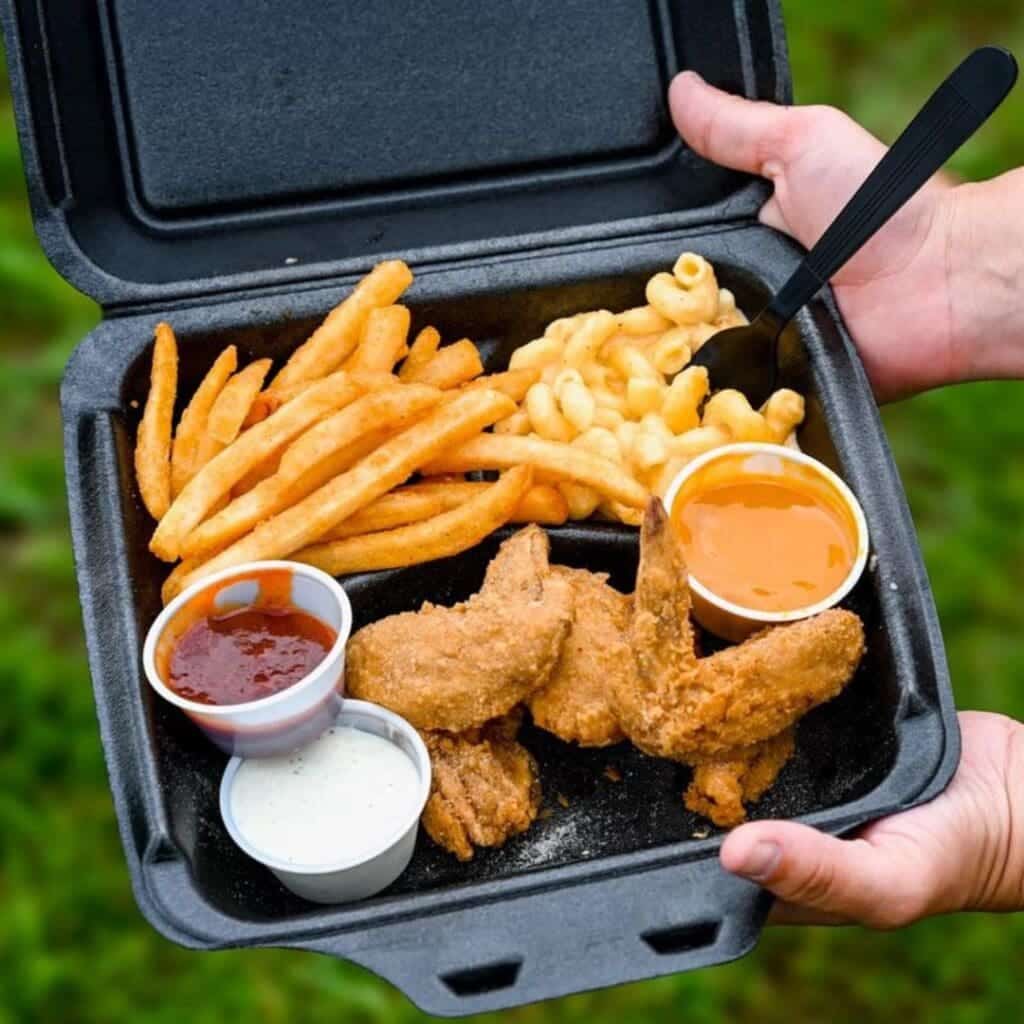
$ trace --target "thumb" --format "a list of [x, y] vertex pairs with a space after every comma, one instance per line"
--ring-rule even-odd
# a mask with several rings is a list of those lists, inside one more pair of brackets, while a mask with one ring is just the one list
[[756, 882], [796, 909], [815, 912], [803, 919], [826, 918], [851, 921], [878, 928], [897, 928], [917, 919], [925, 911], [927, 871], [908, 847], [879, 848], [863, 839], [841, 840], [798, 823], [765, 821], [739, 827], [726, 838], [719, 855], [722, 866], [728, 871]]
[[751, 174], [769, 177], [773, 176], [772, 163], [780, 167], [784, 162], [784, 152], [791, 109], [764, 101], [752, 101], [727, 93], [708, 84], [694, 71], [686, 71], [676, 76], [669, 87], [669, 107], [675, 127], [689, 147], [712, 162]]

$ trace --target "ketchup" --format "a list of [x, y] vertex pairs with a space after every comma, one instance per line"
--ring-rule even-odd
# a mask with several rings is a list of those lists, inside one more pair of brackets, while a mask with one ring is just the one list
[[169, 686], [182, 697], [202, 704], [231, 705], [265, 698], [290, 687], [306, 676], [324, 660], [336, 640], [336, 633], [320, 620], [299, 609], [263, 609], [250, 607], [204, 618], [195, 623], [181, 636], [171, 656]]
[[223, 608], [214, 607], [215, 592], [201, 594], [165, 633], [163, 650], [157, 652], [160, 671], [170, 689], [189, 701], [209, 705], [234, 705], [267, 698], [296, 684], [323, 662], [336, 642], [337, 634], [328, 624], [290, 603], [291, 573], [272, 569], [256, 577], [261, 586], [256, 604]]

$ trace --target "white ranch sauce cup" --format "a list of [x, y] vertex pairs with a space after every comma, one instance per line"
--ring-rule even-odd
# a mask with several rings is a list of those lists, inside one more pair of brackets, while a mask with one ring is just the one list
[[[306, 865], [280, 859], [256, 846], [239, 827], [233, 808], [233, 786], [244, 759], [236, 756], [229, 762], [220, 786], [220, 811], [231, 839], [249, 856], [269, 868], [285, 887], [300, 897], [319, 903], [338, 903], [355, 901], [374, 895], [394, 882], [405, 869], [413, 853], [420, 819], [431, 789], [431, 766], [428, 752], [417, 731], [401, 717], [373, 703], [346, 699], [334, 725], [371, 733], [395, 745], [411, 760], [417, 779], [417, 790], [408, 804], [406, 816], [390, 834], [382, 835], [359, 855], [324, 864]], [[345, 815], [345, 807], [338, 807], [338, 815]], [[310, 785], [316, 785], [316, 776], [310, 776]]]

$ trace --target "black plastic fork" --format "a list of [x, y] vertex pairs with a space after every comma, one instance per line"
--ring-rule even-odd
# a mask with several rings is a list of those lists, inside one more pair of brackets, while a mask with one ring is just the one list
[[1005, 49], [988, 46], [975, 50], [945, 79], [771, 301], [749, 325], [727, 329], [711, 337], [696, 353], [692, 363], [708, 367], [713, 388], [733, 387], [743, 391], [755, 407], [763, 403], [776, 387], [778, 372], [778, 340], [784, 328], [796, 314], [928, 180], [987, 119], [1000, 104], [1015, 83], [1018, 69], [1015, 58]]

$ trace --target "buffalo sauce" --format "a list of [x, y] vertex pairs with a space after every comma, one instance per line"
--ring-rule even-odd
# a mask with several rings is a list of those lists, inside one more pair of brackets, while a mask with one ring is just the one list
[[337, 640], [336, 632], [323, 621], [291, 604], [291, 571], [274, 569], [255, 574], [250, 580], [259, 587], [253, 604], [217, 606], [217, 589], [205, 590], [181, 610], [164, 635], [157, 657], [159, 670], [168, 687], [187, 700], [209, 705], [235, 705], [265, 698], [293, 686], [312, 672], [327, 656]]
[[739, 456], [710, 464], [711, 473], [690, 479], [673, 502], [671, 520], [684, 549], [690, 574], [715, 595], [741, 607], [757, 611], [784, 612], [808, 608], [833, 594], [846, 579], [857, 557], [858, 536], [854, 519], [842, 497], [825, 477], [798, 463], [776, 460], [772, 472], [757, 472], [756, 464]]

